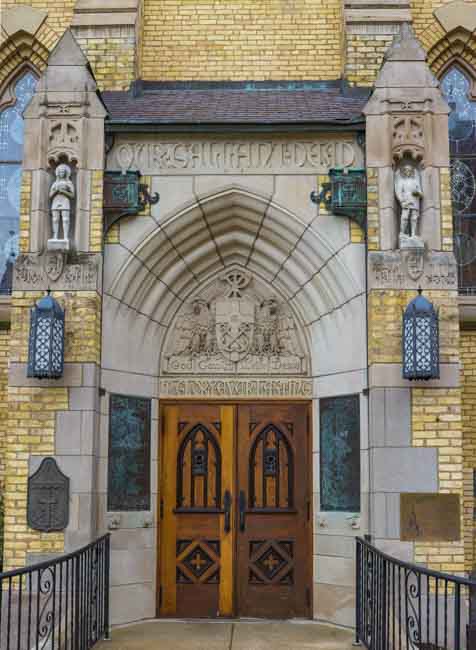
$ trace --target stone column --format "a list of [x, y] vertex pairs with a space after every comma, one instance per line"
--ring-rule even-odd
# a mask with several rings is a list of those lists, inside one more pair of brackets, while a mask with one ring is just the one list
[[[371, 97], [364, 110], [367, 121], [367, 160], [369, 183], [368, 236], [368, 283], [370, 430], [371, 534], [379, 546], [407, 560], [426, 563], [437, 569], [453, 572], [464, 568], [463, 541], [433, 543], [400, 541], [400, 494], [415, 492], [444, 492], [462, 494], [462, 435], [459, 372], [459, 339], [456, 266], [452, 250], [452, 221], [449, 182], [448, 108], [425, 61], [425, 54], [409, 26], [405, 24], [386, 54]], [[438, 380], [412, 381], [402, 380], [401, 349], [402, 311], [420, 287], [427, 298], [439, 309], [441, 374]], [[401, 208], [395, 196], [395, 177], [403, 161], [409, 162], [420, 176], [422, 193], [417, 238], [400, 235]]]
[[[5, 492], [5, 569], [23, 565], [43, 555], [72, 550], [95, 537], [95, 503], [99, 410], [99, 377], [101, 320], [102, 216], [102, 185], [104, 162], [104, 122], [106, 111], [96, 92], [96, 84], [86, 59], [70, 31], [66, 31], [49, 58], [48, 64], [25, 115], [24, 165], [21, 202], [20, 253], [15, 266], [12, 297], [10, 363], [8, 387], [8, 429]], [[28, 379], [26, 368], [31, 307], [49, 289], [65, 310], [65, 368], [63, 377], [57, 380]], [[64, 533], [45, 533], [29, 529], [26, 518], [27, 480], [45, 456], [54, 456], [60, 468], [70, 479], [70, 512], [69, 523]], [[51, 251], [52, 226], [50, 190], [59, 164], [67, 165], [71, 172], [70, 224], [68, 246]]]

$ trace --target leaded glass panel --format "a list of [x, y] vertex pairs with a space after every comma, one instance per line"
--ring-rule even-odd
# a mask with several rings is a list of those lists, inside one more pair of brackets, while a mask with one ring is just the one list
[[359, 395], [352, 395], [320, 399], [320, 487], [321, 499], [320, 510], [325, 511], [360, 512], [360, 418]]
[[110, 397], [110, 427], [108, 481], [108, 511], [141, 511], [150, 509], [150, 399], [113, 394]]
[[451, 109], [449, 117], [449, 130], [451, 173], [451, 184], [455, 247], [455, 253], [459, 268], [459, 283], [460, 293], [476, 293], [476, 124], [476, 99], [472, 96], [470, 79], [458, 66], [452, 66], [443, 77], [441, 84], [442, 91]]
[[21, 75], [7, 90], [5, 96], [13, 98], [4, 110], [0, 112], [0, 293], [9, 293], [11, 289], [11, 281], [13, 264], [18, 254], [18, 240], [20, 205], [21, 171], [23, 155], [23, 134], [24, 130], [23, 111], [33, 96], [37, 82], [36, 77], [29, 71]]

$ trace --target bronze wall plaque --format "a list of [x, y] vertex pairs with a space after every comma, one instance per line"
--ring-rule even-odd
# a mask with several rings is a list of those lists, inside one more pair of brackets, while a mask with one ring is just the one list
[[460, 494], [414, 493], [402, 493], [400, 497], [400, 515], [401, 529], [400, 540], [405, 541], [459, 541], [461, 537]]
[[27, 521], [30, 528], [44, 532], [61, 531], [67, 527], [69, 519], [69, 478], [62, 473], [57, 464], [55, 459], [51, 457], [46, 457], [42, 461], [40, 466], [36, 472], [28, 478]]

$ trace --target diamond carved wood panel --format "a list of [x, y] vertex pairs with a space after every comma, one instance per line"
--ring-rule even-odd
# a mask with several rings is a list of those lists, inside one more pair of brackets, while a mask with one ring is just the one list
[[277, 540], [256, 541], [254, 540], [249, 542], [249, 583], [256, 585], [285, 584], [292, 585], [294, 581], [293, 571], [294, 563], [293, 553], [294, 549], [294, 542], [290, 540], [281, 541]]
[[220, 566], [220, 542], [217, 540], [177, 540], [176, 556], [176, 580], [178, 584], [207, 584], [219, 582]]

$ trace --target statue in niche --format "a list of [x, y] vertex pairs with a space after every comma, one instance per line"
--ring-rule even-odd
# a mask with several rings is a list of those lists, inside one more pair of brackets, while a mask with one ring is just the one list
[[417, 234], [420, 217], [420, 202], [423, 196], [419, 171], [414, 165], [407, 161], [403, 161], [397, 169], [395, 175], [395, 193], [401, 208], [401, 219], [399, 240], [400, 248], [423, 248], [424, 244], [422, 240]]
[[[52, 231], [53, 237], [48, 240], [48, 250], [68, 250], [70, 246], [69, 235], [72, 206], [72, 201], [75, 196], [75, 192], [73, 183], [71, 179], [71, 169], [67, 164], [61, 163], [56, 168], [55, 173], [56, 179], [52, 184], [50, 189], [49, 196], [51, 203]], [[60, 224], [62, 227], [62, 238], [60, 238]]]

